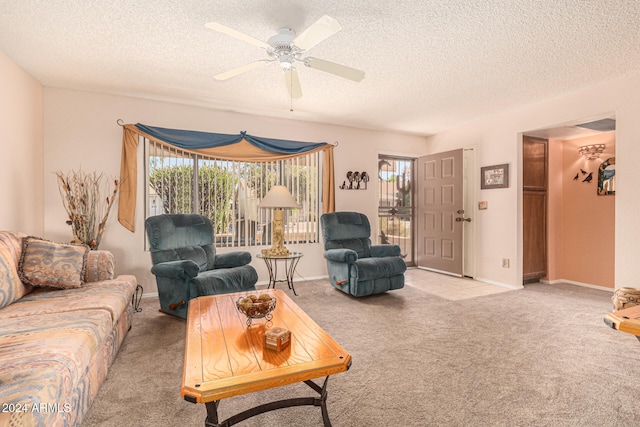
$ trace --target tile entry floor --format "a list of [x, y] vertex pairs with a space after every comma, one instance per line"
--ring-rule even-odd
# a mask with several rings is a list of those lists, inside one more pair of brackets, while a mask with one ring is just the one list
[[405, 274], [405, 285], [412, 286], [430, 294], [450, 300], [460, 300], [499, 293], [508, 292], [515, 290], [474, 280], [470, 278], [461, 278], [416, 268], [409, 268]]

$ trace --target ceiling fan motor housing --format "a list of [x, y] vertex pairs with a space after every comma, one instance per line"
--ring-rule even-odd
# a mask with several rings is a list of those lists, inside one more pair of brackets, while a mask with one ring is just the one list
[[289, 28], [281, 28], [275, 35], [269, 38], [268, 42], [271, 47], [268, 52], [272, 57], [277, 58], [282, 68], [286, 70], [291, 69], [293, 62], [300, 59], [297, 57], [303, 52], [293, 44], [296, 36], [295, 31]]

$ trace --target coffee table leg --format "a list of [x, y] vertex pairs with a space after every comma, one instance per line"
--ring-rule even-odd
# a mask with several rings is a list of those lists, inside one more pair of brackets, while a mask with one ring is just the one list
[[217, 427], [221, 425], [218, 422], [218, 415], [217, 410], [220, 400], [206, 403], [207, 417], [205, 420], [205, 427]]
[[226, 427], [231, 426], [259, 414], [279, 409], [290, 407], [307, 405], [320, 406], [321, 409], [324, 427], [332, 427], [329, 417], [326, 403], [327, 397], [327, 386], [329, 375], [324, 380], [322, 387], [310, 380], [304, 381], [306, 384], [321, 395], [318, 397], [310, 397], [287, 399], [264, 404], [244, 411], [233, 416], [219, 424], [217, 409], [220, 401], [215, 401], [206, 403], [207, 417], [205, 420], [205, 427]]
[[325, 427], [332, 427], [329, 417], [326, 403], [327, 397], [327, 385], [329, 377], [328, 375], [325, 379], [322, 387], [318, 386], [317, 384], [310, 380], [304, 382], [320, 394], [320, 399], [316, 400], [315, 406], [320, 406]]

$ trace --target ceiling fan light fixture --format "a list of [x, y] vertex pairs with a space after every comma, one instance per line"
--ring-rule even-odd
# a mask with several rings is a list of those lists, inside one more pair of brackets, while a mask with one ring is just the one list
[[293, 56], [289, 54], [281, 54], [279, 57], [279, 63], [283, 70], [288, 70], [292, 68], [292, 64], [294, 60]]

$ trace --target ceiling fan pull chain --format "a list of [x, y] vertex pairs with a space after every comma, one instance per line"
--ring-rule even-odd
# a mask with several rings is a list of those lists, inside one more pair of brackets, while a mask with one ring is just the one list
[[293, 94], [292, 96], [293, 90], [293, 79], [290, 79], [290, 92], [289, 90], [290, 96], [290, 112], [293, 112], [292, 102], [293, 98]]

